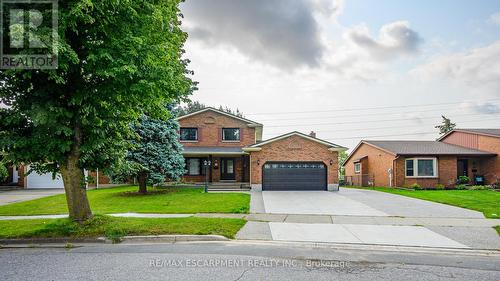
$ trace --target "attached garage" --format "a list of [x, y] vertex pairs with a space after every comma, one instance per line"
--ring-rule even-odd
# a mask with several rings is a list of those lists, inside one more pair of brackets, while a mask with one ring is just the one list
[[267, 162], [263, 165], [262, 178], [262, 190], [312, 190], [327, 190], [327, 167], [321, 162]]
[[52, 177], [52, 173], [47, 173], [39, 174], [35, 172], [31, 172], [26, 178], [26, 187], [29, 188], [64, 188], [63, 180], [62, 179], [60, 175], [58, 175], [54, 180]]
[[338, 152], [347, 150], [346, 148], [317, 138], [314, 136], [307, 135], [297, 132], [292, 132], [243, 148], [242, 150], [250, 154], [250, 176], [252, 189], [257, 191], [306, 190], [315, 191], [338, 190]]

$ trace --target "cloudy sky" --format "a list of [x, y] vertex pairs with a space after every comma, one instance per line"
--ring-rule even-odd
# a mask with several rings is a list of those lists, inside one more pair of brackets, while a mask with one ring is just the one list
[[500, 0], [423, 0], [415, 1], [381, 0], [188, 0], [181, 7], [184, 15], [183, 26], [190, 36], [186, 44], [186, 57], [191, 60], [190, 68], [195, 72], [194, 79], [199, 82], [199, 89], [191, 98], [209, 105], [221, 105], [240, 109], [246, 117], [264, 124], [264, 137], [268, 138], [294, 130], [305, 132], [316, 131], [318, 137], [352, 148], [362, 139], [435, 139], [438, 133], [434, 128], [440, 121], [440, 114], [448, 115], [459, 127], [500, 128]]

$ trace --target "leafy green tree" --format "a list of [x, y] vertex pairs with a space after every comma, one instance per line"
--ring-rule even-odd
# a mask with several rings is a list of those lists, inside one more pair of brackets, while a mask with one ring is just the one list
[[[189, 114], [203, 109], [207, 107], [205, 104], [201, 103], [198, 101], [188, 101], [187, 103], [182, 106], [178, 106], [175, 110], [176, 111], [178, 116], [181, 116]], [[218, 108], [218, 110], [232, 114], [243, 118], [244, 116], [242, 112], [238, 109], [234, 110], [228, 107], [223, 107], [221, 104]]]
[[0, 102], [6, 104], [8, 108], [0, 108], [0, 150], [4, 149], [13, 163], [39, 163], [31, 167], [39, 172], [60, 172], [63, 178], [70, 219], [81, 222], [89, 219], [92, 215], [86, 194], [84, 169], [93, 170], [110, 166], [125, 153], [128, 146], [127, 141], [134, 133], [130, 125], [146, 112], [155, 113], [154, 118], [169, 115], [163, 105], [181, 100], [191, 92], [193, 83], [188, 77], [187, 60], [182, 59], [182, 48], [187, 36], [180, 28], [179, 0], [146, 0], [142, 1], [128, 0], [68, 0], [59, 2], [58, 12], [59, 16], [58, 70], [0, 70]]
[[171, 117], [168, 121], [156, 120], [144, 115], [141, 119], [140, 124], [133, 126], [139, 138], [132, 141], [132, 148], [129, 150], [125, 159], [116, 169], [112, 169], [111, 176], [113, 180], [120, 179], [122, 180], [131, 177], [137, 177], [139, 184], [139, 193], [147, 194], [147, 184], [155, 185], [164, 183], [166, 179], [178, 180], [185, 173], [185, 163], [182, 154], [182, 146], [178, 139], [179, 123]]
[[345, 167], [342, 165], [344, 162], [348, 157], [348, 153], [345, 151], [340, 151], [338, 155], [339, 167], [339, 174], [340, 178], [344, 178], [345, 174]]
[[442, 116], [442, 121], [441, 125], [438, 125], [434, 127], [438, 129], [439, 129], [439, 134], [442, 135], [443, 135], [453, 130], [456, 126], [456, 124], [451, 122], [451, 120], [443, 115]]

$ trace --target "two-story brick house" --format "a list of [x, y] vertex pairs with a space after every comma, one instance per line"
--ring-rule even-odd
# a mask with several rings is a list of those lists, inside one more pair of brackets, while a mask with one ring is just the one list
[[236, 182], [251, 185], [252, 189], [261, 190], [322, 190], [333, 189], [338, 182], [338, 152], [347, 149], [343, 147], [296, 131], [267, 140], [262, 140], [263, 125], [259, 123], [212, 108], [206, 108], [199, 111], [179, 117], [180, 128], [179, 137], [184, 149], [183, 154], [186, 160], [187, 170], [184, 180], [190, 182]]

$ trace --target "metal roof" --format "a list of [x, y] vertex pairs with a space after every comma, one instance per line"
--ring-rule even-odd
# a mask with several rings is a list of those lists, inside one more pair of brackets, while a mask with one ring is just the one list
[[403, 140], [399, 141], [387, 140], [364, 140], [363, 143], [369, 144], [396, 155], [442, 155], [487, 156], [492, 156], [496, 155], [495, 153], [473, 149], [436, 141], [411, 141]]

